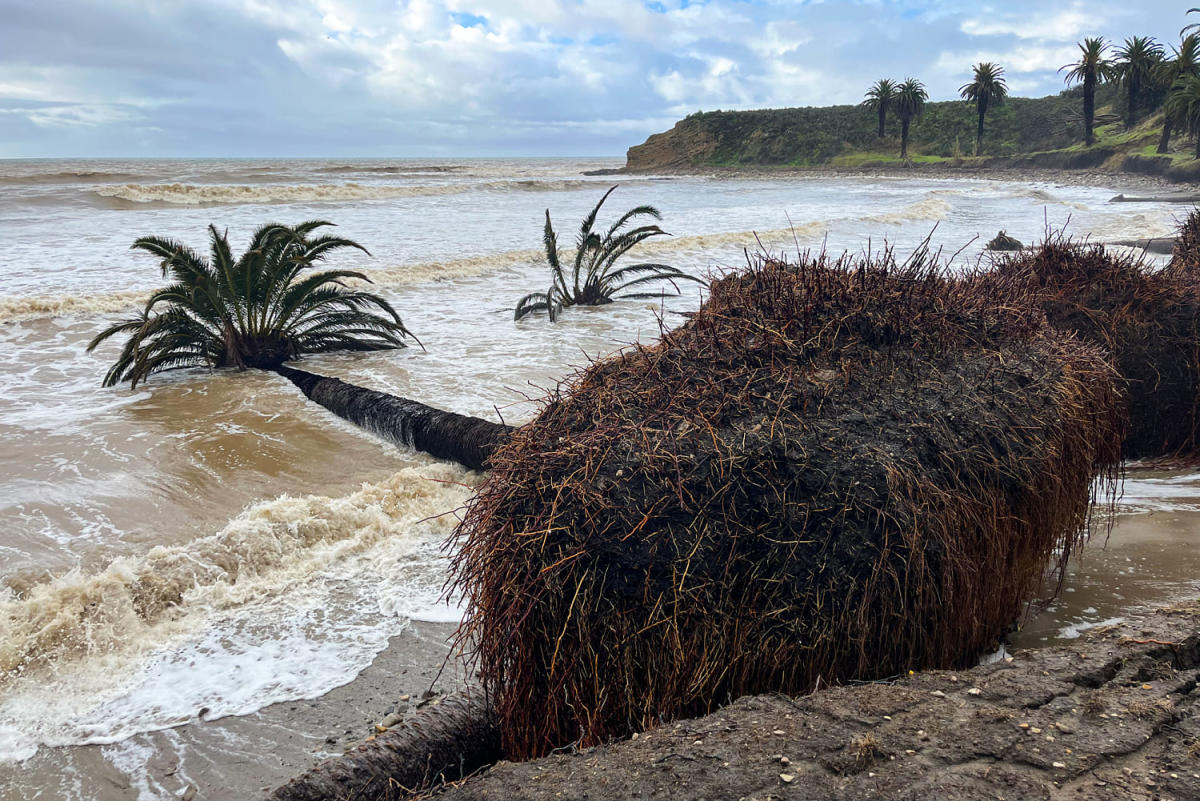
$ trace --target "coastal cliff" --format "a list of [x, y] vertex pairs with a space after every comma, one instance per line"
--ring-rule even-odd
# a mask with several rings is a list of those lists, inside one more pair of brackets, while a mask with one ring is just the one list
[[1162, 114], [1153, 114], [1129, 132], [1113, 113], [1118, 99], [1110, 86], [1099, 94], [1103, 112], [1096, 145], [1082, 147], [1081, 99], [1072, 91], [1042, 98], [1012, 98], [989, 113], [982, 157], [963, 155], [972, 146], [976, 121], [974, 107], [960, 101], [928, 103], [924, 115], [912, 125], [909, 162], [899, 160], [899, 121], [890, 114], [884, 137], [877, 137], [874, 111], [852, 105], [736, 111], [697, 112], [679, 121], [668, 131], [652, 134], [644, 143], [628, 148], [625, 172], [638, 173], [757, 168], [814, 168], [847, 170], [905, 168], [969, 170], [1023, 169], [1084, 170], [1134, 173], [1185, 182], [1200, 181], [1200, 161], [1193, 159], [1194, 149], [1184, 136], [1177, 136], [1169, 154], [1155, 153], [1162, 126]]

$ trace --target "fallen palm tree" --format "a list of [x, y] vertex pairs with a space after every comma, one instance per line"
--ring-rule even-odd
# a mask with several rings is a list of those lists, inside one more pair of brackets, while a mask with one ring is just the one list
[[276, 372], [292, 381], [307, 397], [339, 416], [398, 444], [426, 452], [438, 458], [456, 461], [472, 469], [483, 469], [496, 448], [509, 437], [513, 429], [506, 425], [434, 408], [413, 400], [365, 388], [336, 379], [282, 365], [275, 368]]
[[378, 735], [344, 755], [326, 761], [274, 791], [272, 801], [338, 801], [343, 798], [358, 801], [389, 801], [410, 796], [443, 783], [460, 779], [500, 758], [499, 739], [490, 711], [478, 695], [459, 694], [445, 699], [418, 712], [402, 725]]
[[1121, 255], [1099, 245], [1073, 242], [1061, 236], [1052, 236], [1031, 251], [999, 261], [993, 273], [981, 275], [982, 282], [1015, 286], [1020, 296], [1036, 295], [1052, 326], [1104, 347], [1121, 377], [1129, 415], [1129, 427], [1122, 452], [1126, 458], [1193, 457], [1200, 451], [1200, 286], [1200, 248], [1196, 247], [1200, 223], [1191, 217], [1181, 231], [1177, 256], [1171, 267], [1159, 271], [1135, 256]]
[[919, 256], [900, 266], [888, 255], [875, 259], [804, 257], [797, 265], [765, 260], [713, 284], [712, 296], [693, 319], [652, 346], [638, 346], [577, 374], [491, 457], [492, 469], [459, 528], [454, 580], [470, 604], [458, 643], [473, 658], [495, 709], [507, 758], [523, 760], [571, 743], [591, 745], [677, 717], [699, 714], [743, 694], [766, 691], [806, 692], [824, 683], [889, 676], [911, 668], [964, 665], [996, 642], [1042, 585], [1048, 563], [1059, 571], [1086, 535], [1096, 475], [1115, 481], [1124, 423], [1120, 396], [1102, 351], [1051, 329], [1034, 302], [1021, 302], [1022, 283], [954, 281]]

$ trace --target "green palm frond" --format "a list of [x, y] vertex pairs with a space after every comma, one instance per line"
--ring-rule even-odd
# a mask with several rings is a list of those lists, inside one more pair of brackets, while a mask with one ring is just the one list
[[617, 268], [616, 263], [633, 248], [650, 238], [670, 235], [656, 224], [638, 224], [647, 218], [657, 221], [662, 219], [661, 211], [651, 205], [639, 205], [623, 213], [609, 226], [603, 235], [594, 230], [603, 204], [618, 187], [613, 186], [604, 193], [600, 200], [581, 221], [570, 276], [566, 274], [550, 215], [547, 209], [543, 238], [547, 260], [551, 273], [551, 285], [546, 291], [530, 293], [519, 300], [513, 318], [519, 320], [535, 312], [546, 311], [552, 323], [563, 308], [576, 305], [602, 305], [612, 301], [614, 294], [630, 284], [622, 283], [627, 275], [632, 283], [660, 281], [668, 283], [678, 293], [677, 279], [705, 283], [702, 279], [686, 274], [677, 268], [661, 264], [638, 264]]
[[191, 367], [271, 368], [305, 353], [321, 353], [336, 350], [377, 350], [404, 347], [409, 338], [419, 343], [387, 299], [356, 287], [352, 282], [370, 283], [365, 273], [349, 270], [306, 272], [339, 249], [352, 248], [368, 252], [362, 246], [344, 237], [309, 234], [332, 223], [316, 219], [291, 227], [272, 222], [259, 227], [252, 236], [249, 249], [235, 259], [226, 234], [210, 224], [208, 258], [176, 241], [157, 237], [138, 238], [132, 247], [158, 257], [163, 274], [173, 282], [152, 293], [141, 313], [101, 331], [88, 345], [89, 352], [110, 338], [125, 335], [127, 339], [104, 380], [106, 386], [128, 381], [134, 386], [154, 373]]

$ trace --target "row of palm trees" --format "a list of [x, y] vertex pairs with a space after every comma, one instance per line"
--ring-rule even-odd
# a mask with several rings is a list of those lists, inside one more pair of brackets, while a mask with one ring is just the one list
[[[1105, 83], [1118, 87], [1125, 95], [1125, 127], [1133, 128], [1154, 90], [1166, 90], [1163, 129], [1157, 149], [1160, 154], [1168, 152], [1172, 131], [1183, 131], [1197, 139], [1196, 157], [1200, 159], [1200, 33], [1192, 32], [1200, 23], [1183, 28], [1180, 43], [1169, 52], [1152, 37], [1132, 36], [1114, 48], [1102, 37], [1088, 37], [1079, 43], [1080, 59], [1061, 68], [1067, 85], [1081, 85], [1085, 142], [1090, 147], [1094, 142], [1096, 88]], [[901, 119], [901, 158], [908, 159], [909, 126], [924, 110], [928, 97], [922, 82], [910, 77], [900, 83], [886, 78], [878, 81], [867, 90], [863, 104], [878, 114], [878, 137], [884, 137], [887, 114], [892, 111]], [[1009, 95], [1003, 67], [991, 62], [982, 62], [973, 66], [973, 79], [959, 89], [961, 98], [975, 105], [977, 113], [975, 156], [981, 155], [986, 116], [990, 108], [1002, 104]]]
[[[885, 135], [886, 117], [889, 111], [894, 111], [901, 121], [901, 159], [908, 159], [908, 143], [911, 122], [922, 115], [928, 99], [928, 94], [922, 82], [914, 78], [906, 78], [901, 84], [885, 78], [881, 79], [868, 90], [863, 105], [876, 111], [878, 118], [877, 136], [881, 138]], [[1002, 66], [989, 62], [983, 62], [974, 66], [973, 80], [959, 89], [961, 96], [966, 100], [975, 104], [978, 116], [975, 150], [975, 155], [981, 155], [985, 119], [988, 109], [1003, 102], [1008, 95], [1008, 91]]]

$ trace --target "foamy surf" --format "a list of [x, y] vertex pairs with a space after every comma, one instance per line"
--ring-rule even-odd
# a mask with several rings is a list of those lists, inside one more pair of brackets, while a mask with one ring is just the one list
[[329, 203], [452, 195], [478, 191], [495, 192], [546, 192], [567, 191], [598, 185], [594, 181], [576, 180], [537, 180], [404, 184], [346, 182], [342, 183], [293, 185], [251, 184], [129, 183], [95, 188], [92, 193], [99, 198], [138, 205], [159, 204], [186, 206], [307, 203]]
[[184, 723], [206, 707], [208, 717], [247, 713], [287, 698], [314, 697], [354, 677], [398, 631], [405, 617], [455, 620], [458, 610], [439, 601], [444, 572], [440, 548], [478, 476], [455, 466], [433, 462], [399, 471], [390, 478], [341, 497], [282, 497], [252, 506], [217, 533], [180, 546], [156, 547], [143, 556], [118, 559], [97, 573], [73, 572], [36, 585], [0, 604], [0, 761], [28, 758], [30, 744], [57, 745], [115, 742], [136, 733]]
[[[940, 221], [950, 211], [950, 205], [943, 197], [931, 196], [885, 214], [804, 221], [788, 227], [692, 234], [652, 240], [643, 244], [638, 251], [642, 259], [675, 255], [703, 256], [734, 256], [743, 249], [781, 251], [798, 245], [802, 248], [812, 245], [835, 225], [850, 223], [897, 225]], [[457, 259], [376, 267], [364, 265], [364, 271], [376, 286], [397, 287], [428, 281], [447, 281], [484, 275], [522, 265], [543, 263], [544, 251], [537, 249], [520, 249]], [[115, 292], [19, 297], [0, 297], [0, 322], [17, 321], [73, 315], [119, 313], [143, 305], [150, 291], [123, 290]], [[569, 260], [574, 251], [563, 248]]]

